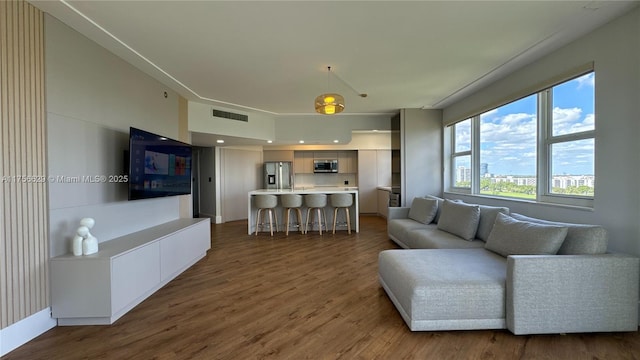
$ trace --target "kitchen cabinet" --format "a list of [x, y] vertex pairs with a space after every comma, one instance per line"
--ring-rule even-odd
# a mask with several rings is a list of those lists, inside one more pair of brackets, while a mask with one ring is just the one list
[[357, 164], [357, 151], [338, 151], [338, 161], [339, 163], [338, 168], [338, 172], [344, 174], [353, 174], [357, 173], [358, 169]]
[[377, 186], [390, 186], [392, 183], [392, 174], [390, 170], [392, 166], [391, 150], [377, 150], [376, 156], [377, 178]]
[[377, 199], [378, 201], [377, 206], [378, 214], [383, 217], [386, 218], [388, 217], [388, 213], [389, 197], [391, 193], [390, 189], [391, 188], [387, 189], [378, 188], [377, 193]]
[[377, 198], [376, 189], [378, 185], [377, 182], [377, 150], [360, 150], [358, 153], [358, 186], [360, 198], [360, 213], [377, 213]]
[[314, 152], [308, 151], [294, 151], [294, 173], [301, 174], [313, 174], [313, 168]]
[[316, 160], [331, 160], [338, 159], [338, 152], [336, 151], [316, 151], [314, 152], [313, 152], [315, 161]]
[[263, 161], [266, 162], [274, 161], [293, 162], [294, 160], [294, 150], [263, 150]]
[[391, 163], [391, 150], [359, 150], [357, 162], [358, 172], [358, 186], [360, 197], [360, 209], [361, 213], [371, 213], [375, 214], [379, 213], [378, 202], [378, 196], [377, 187], [382, 186], [391, 186], [391, 175], [390, 171]]

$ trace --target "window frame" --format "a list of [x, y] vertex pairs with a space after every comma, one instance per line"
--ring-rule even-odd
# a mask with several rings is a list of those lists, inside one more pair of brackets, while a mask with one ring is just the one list
[[[455, 123], [448, 127], [451, 134], [451, 142], [449, 162], [450, 174], [448, 185], [448, 192], [466, 194], [483, 197], [491, 197], [509, 201], [545, 203], [592, 208], [595, 198], [595, 183], [593, 196], [561, 194], [552, 193], [552, 146], [556, 144], [566, 143], [575, 141], [593, 139], [594, 143], [594, 176], [598, 179], [595, 173], [596, 151], [596, 128], [590, 130], [567, 134], [553, 135], [553, 88], [591, 73], [596, 71], [592, 68], [566, 77], [560, 81], [548, 85], [525, 96], [512, 99], [488, 110], [483, 110], [482, 113], [496, 109], [525, 97], [537, 94], [537, 133], [536, 152], [537, 156], [536, 171], [536, 200], [523, 199], [514, 197], [486, 195], [480, 193], [480, 113]], [[455, 186], [456, 176], [455, 159], [461, 156], [471, 155], [471, 184], [470, 188]], [[455, 152], [455, 125], [466, 120], [471, 120], [471, 145], [469, 151]], [[595, 113], [595, 95], [594, 97], [594, 115]]]
[[[473, 168], [474, 164], [473, 159], [473, 153], [472, 153], [474, 141], [473, 140], [474, 135], [473, 122], [472, 118], [469, 118], [456, 123], [452, 125], [451, 138], [451, 164], [450, 168], [451, 186], [450, 184], [451, 189], [456, 189], [456, 192], [463, 193], [471, 193], [474, 182], [473, 177], [474, 173]], [[456, 186], [456, 159], [466, 156], [469, 156], [470, 160], [471, 174], [472, 174], [470, 187], [466, 187]], [[470, 121], [470, 145], [469, 150], [461, 151], [456, 152], [456, 125], [466, 121]]]

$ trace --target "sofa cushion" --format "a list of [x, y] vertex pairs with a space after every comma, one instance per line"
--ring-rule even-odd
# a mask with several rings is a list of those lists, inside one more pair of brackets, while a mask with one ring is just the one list
[[568, 227], [567, 235], [562, 245], [558, 251], [558, 255], [577, 255], [600, 254], [606, 253], [607, 249], [608, 238], [606, 230], [602, 227], [598, 225], [592, 225], [556, 222], [528, 217], [514, 212], [511, 216], [518, 220], [542, 224], [562, 226]]
[[504, 256], [513, 255], [553, 255], [557, 253], [563, 242], [566, 236], [568, 227], [542, 224], [517, 220], [505, 214], [499, 213], [496, 218], [496, 221], [485, 245], [485, 248]]
[[482, 205], [479, 205], [480, 211], [480, 218], [476, 234], [476, 238], [477, 238], [486, 242], [493, 227], [496, 218], [498, 213], [509, 215], [509, 208], [505, 207], [498, 207]]
[[469, 241], [473, 240], [475, 237], [480, 216], [480, 211], [479, 206], [460, 202], [456, 202], [446, 199], [443, 204], [440, 218], [438, 222], [438, 229], [451, 233]]
[[469, 241], [463, 239], [455, 235], [445, 231], [439, 230], [435, 224], [432, 224], [427, 227], [409, 230], [407, 233], [408, 246], [413, 249], [447, 249], [470, 248], [483, 248], [485, 243], [479, 240]]
[[436, 200], [438, 204], [437, 207], [438, 208], [434, 219], [433, 218], [433, 222], [437, 223], [439, 220], [442, 208], [444, 201], [444, 200], [445, 199], [430, 195], [426, 195], [424, 198]]
[[412, 331], [428, 330], [479, 329], [506, 328], [505, 315], [505, 298], [506, 266], [507, 259], [484, 249], [448, 249], [384, 250], [379, 255], [379, 281]]
[[409, 212], [408, 217], [423, 224], [428, 224], [432, 222], [436, 215], [438, 208], [438, 204], [437, 200], [433, 199], [421, 198], [417, 197], [413, 199]]
[[411, 219], [406, 218], [404, 219], [392, 219], [387, 222], [387, 226], [388, 236], [397, 243], [404, 248], [409, 248], [412, 246], [407, 243], [410, 239], [408, 233], [409, 231], [415, 229], [428, 227], [433, 225], [427, 225], [423, 224]]

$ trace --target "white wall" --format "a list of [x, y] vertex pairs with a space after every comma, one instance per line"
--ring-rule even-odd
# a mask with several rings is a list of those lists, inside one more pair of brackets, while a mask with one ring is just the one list
[[[189, 101], [188, 109], [189, 127], [189, 131], [241, 137], [252, 139], [272, 140], [275, 139], [275, 124], [273, 116], [266, 114], [255, 112], [250, 113], [221, 107], [208, 104]], [[218, 110], [231, 112], [244, 115], [248, 115], [248, 122], [216, 117], [213, 116], [212, 111], [214, 108]]]
[[377, 132], [351, 132], [350, 138], [350, 142], [342, 142], [330, 145], [299, 144], [291, 145], [267, 145], [263, 146], [264, 150], [298, 150], [302, 151], [311, 150], [362, 150], [391, 149], [391, 138], [389, 130]]
[[601, 224], [609, 231], [609, 249], [640, 255], [640, 192], [637, 187], [640, 182], [640, 117], [640, 14], [640, 7], [627, 14], [495, 83], [444, 110], [444, 119], [452, 119], [482, 105], [493, 101], [593, 60], [595, 67], [595, 80], [596, 150], [595, 163], [596, 185], [594, 206], [592, 210], [472, 197], [461, 197], [468, 201], [508, 206], [514, 211], [542, 218], [565, 221]]
[[280, 116], [276, 118], [275, 125], [275, 140], [294, 143], [300, 140], [304, 140], [306, 144], [312, 144], [315, 142], [322, 142], [326, 143], [338, 139], [340, 144], [346, 144], [351, 142], [352, 131], [356, 130], [390, 130], [390, 115], [336, 115], [328, 116], [324, 115], [300, 116], [290, 115], [292, 116]]
[[[124, 173], [124, 152], [128, 147], [128, 134], [130, 125], [174, 138], [178, 138], [178, 95], [163, 85], [50, 16], [45, 15], [45, 56], [48, 135], [48, 174], [52, 176], [119, 175]], [[49, 182], [49, 193], [51, 255], [56, 256], [70, 251], [69, 244], [82, 217], [93, 217], [97, 222], [92, 232], [101, 242], [148, 227], [156, 225], [179, 217], [179, 201], [178, 197], [147, 200], [127, 201], [127, 185], [122, 183], [71, 183]]]

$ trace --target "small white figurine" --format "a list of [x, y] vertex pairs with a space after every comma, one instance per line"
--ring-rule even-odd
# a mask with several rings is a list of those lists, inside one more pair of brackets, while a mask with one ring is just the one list
[[73, 240], [73, 254], [76, 256], [81, 256], [83, 253], [82, 247], [84, 239], [89, 232], [88, 228], [85, 226], [80, 226], [77, 230], [76, 234]]
[[75, 256], [85, 255], [89, 255], [98, 252], [98, 242], [96, 238], [91, 234], [89, 230], [93, 227], [95, 223], [94, 219], [90, 218], [83, 218], [80, 222], [80, 226], [77, 230], [72, 244], [73, 252]]

